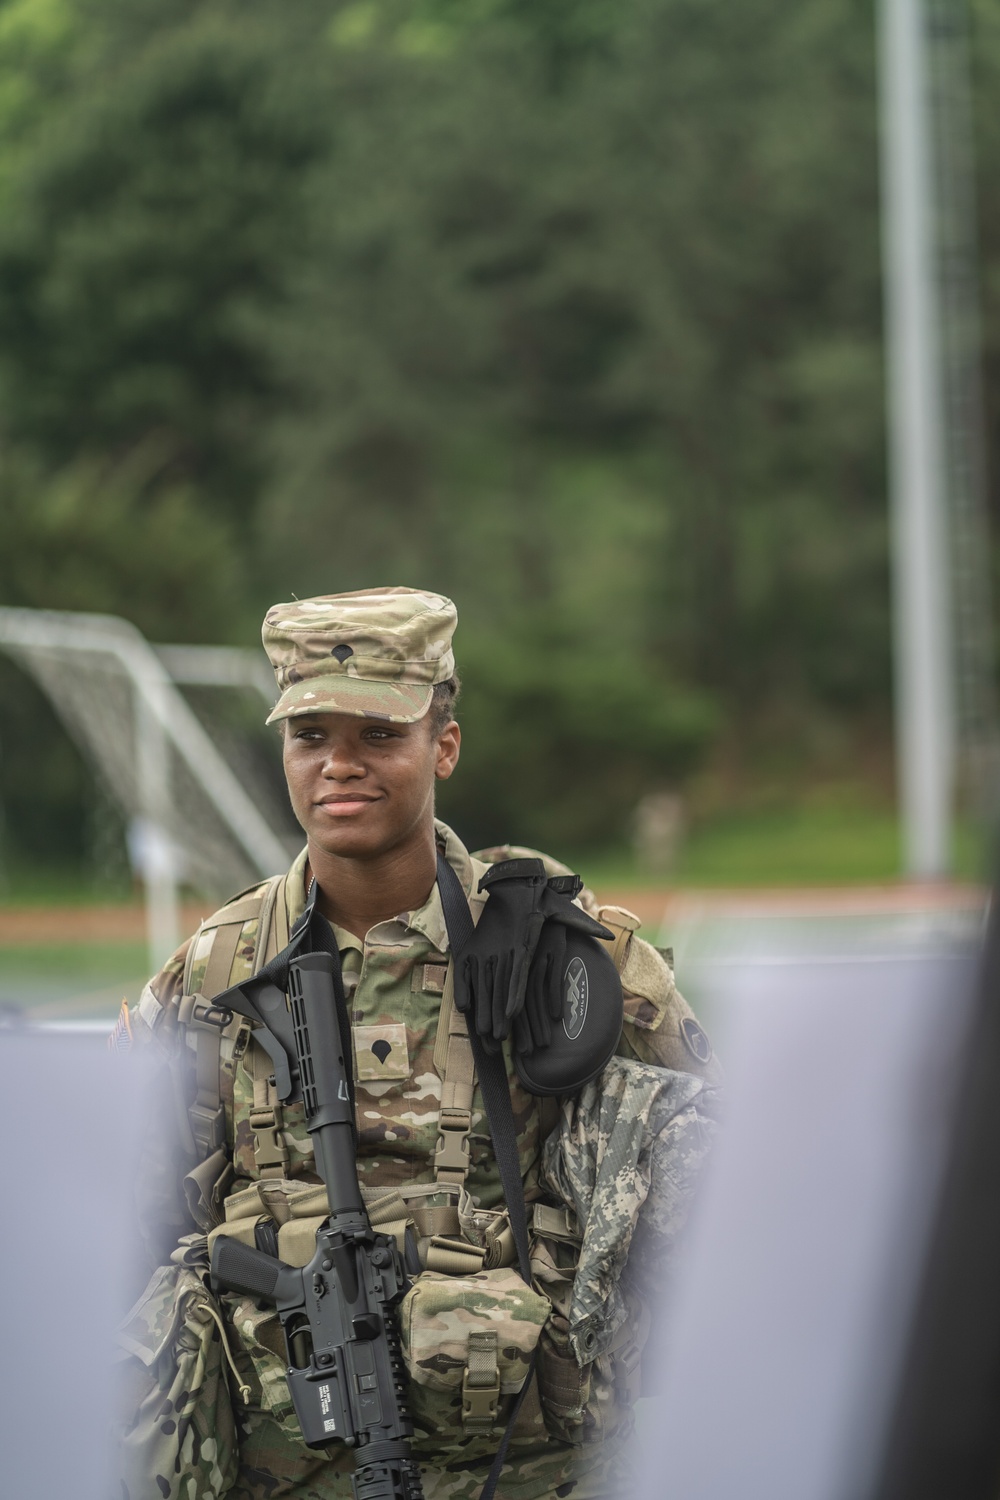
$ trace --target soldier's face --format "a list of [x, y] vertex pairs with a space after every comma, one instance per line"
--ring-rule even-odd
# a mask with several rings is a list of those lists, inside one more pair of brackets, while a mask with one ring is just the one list
[[453, 722], [438, 736], [433, 736], [427, 717], [412, 724], [385, 724], [346, 714], [320, 714], [287, 719], [284, 731], [284, 765], [293, 811], [313, 846], [340, 857], [371, 858], [390, 851], [423, 834], [433, 818], [435, 782], [450, 777], [458, 759], [460, 740], [459, 726]]

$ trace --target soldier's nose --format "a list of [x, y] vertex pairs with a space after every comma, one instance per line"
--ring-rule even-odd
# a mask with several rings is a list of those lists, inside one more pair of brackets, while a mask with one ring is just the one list
[[323, 765], [323, 775], [334, 780], [352, 779], [365, 774], [365, 765], [349, 747], [334, 746], [329, 749]]

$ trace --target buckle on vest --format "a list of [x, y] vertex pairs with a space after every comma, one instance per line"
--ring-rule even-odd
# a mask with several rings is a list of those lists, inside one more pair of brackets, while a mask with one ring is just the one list
[[576, 1225], [575, 1218], [566, 1207], [550, 1205], [537, 1201], [533, 1206], [533, 1227], [536, 1234], [579, 1246], [582, 1237]]
[[450, 1171], [461, 1173], [463, 1179], [467, 1175], [470, 1164], [470, 1152], [467, 1134], [459, 1131], [443, 1131], [439, 1137], [434, 1159], [435, 1172]]
[[500, 1397], [500, 1383], [497, 1359], [498, 1347], [496, 1331], [474, 1331], [469, 1333], [467, 1363], [462, 1382], [462, 1429], [475, 1433], [489, 1433], [496, 1420]]
[[459, 1173], [463, 1182], [470, 1168], [469, 1134], [471, 1126], [471, 1111], [456, 1107], [445, 1106], [440, 1110], [439, 1119], [440, 1132], [434, 1159], [435, 1174], [439, 1176], [443, 1172]]
[[196, 1102], [188, 1106], [188, 1115], [193, 1137], [204, 1156], [225, 1146], [225, 1111], [221, 1104], [213, 1108]]
[[230, 1025], [234, 1018], [235, 1012], [228, 1007], [212, 1003], [203, 1012], [196, 1009], [195, 1013], [198, 1019], [204, 1023], [215, 1027], [222, 1031]]
[[208, 1000], [201, 994], [181, 996], [177, 1016], [178, 1024], [182, 1026], [203, 1024], [223, 1032], [233, 1020], [235, 1013], [228, 1007]]
[[255, 1164], [262, 1175], [287, 1167], [289, 1156], [282, 1135], [283, 1121], [281, 1107], [250, 1109], [249, 1124], [254, 1136], [254, 1152]]

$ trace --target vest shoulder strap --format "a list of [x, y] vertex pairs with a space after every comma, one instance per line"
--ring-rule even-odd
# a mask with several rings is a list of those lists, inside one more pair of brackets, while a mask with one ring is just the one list
[[599, 905], [596, 912], [597, 919], [613, 933], [612, 939], [596, 939], [608, 950], [620, 977], [624, 973], [625, 967], [632, 949], [633, 935], [641, 925], [641, 918], [626, 908], [613, 905]]
[[[249, 1026], [244, 1017], [236, 1015], [226, 1024], [210, 1002], [230, 985], [246, 924], [256, 921], [250, 972], [257, 972], [269, 956], [287, 942], [287, 912], [284, 898], [285, 876], [280, 874], [239, 894], [205, 921], [189, 947], [184, 976], [184, 989], [178, 1019], [195, 1054], [195, 1098], [186, 1108], [198, 1159], [202, 1160], [225, 1147], [225, 1100], [231, 1096], [233, 1066], [246, 1042]], [[273, 946], [280, 937], [283, 922], [285, 937]]]
[[[447, 1186], [463, 1185], [470, 1168], [470, 1137], [476, 1072], [465, 1016], [454, 1006], [454, 958], [449, 955], [439, 1016], [433, 1061], [435, 1069], [442, 1081], [439, 1137], [433, 1163], [436, 1180]], [[487, 898], [478, 891], [479, 879], [487, 867], [479, 856], [473, 856], [472, 894], [468, 900], [473, 919], [477, 923]]]
[[[184, 973], [184, 995], [196, 993], [212, 999], [228, 986], [241, 930], [247, 922], [270, 915], [275, 905], [278, 888], [284, 889], [285, 875], [280, 875], [243, 890], [203, 921], [189, 946]], [[261, 937], [265, 935], [259, 927], [255, 942], [254, 971], [260, 966]]]
[[470, 1137], [476, 1072], [471, 1043], [464, 1016], [454, 1005], [453, 962], [450, 958], [446, 975], [438, 1026], [438, 1041], [443, 1040], [445, 1051], [443, 1066], [438, 1068], [442, 1081], [439, 1121], [440, 1132], [433, 1162], [436, 1181], [446, 1185], [464, 1185], [470, 1166]]

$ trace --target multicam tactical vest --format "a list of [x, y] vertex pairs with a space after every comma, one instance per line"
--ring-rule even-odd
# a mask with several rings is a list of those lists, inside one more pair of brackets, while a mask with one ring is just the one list
[[[437, 1461], [491, 1454], [534, 1343], [539, 1343], [538, 1388], [523, 1404], [513, 1439], [537, 1444], [547, 1433], [564, 1442], [601, 1441], [629, 1421], [641, 1344], [641, 1314], [625, 1328], [615, 1347], [581, 1369], [569, 1345], [566, 1322], [581, 1236], [571, 1212], [544, 1200], [538, 1177], [542, 1144], [557, 1119], [558, 1103], [529, 1096], [507, 1066], [532, 1239], [532, 1262], [538, 1296], [509, 1268], [516, 1259], [464, 1019], [452, 1003], [447, 937], [436, 889], [420, 911], [372, 929], [364, 942], [337, 928], [355, 1042], [359, 1176], [373, 1222], [388, 1232], [415, 1237], [423, 1266], [402, 1316], [418, 1452]], [[277, 1098], [270, 1061], [243, 1018], [219, 1015], [212, 997], [255, 972], [283, 947], [304, 900], [304, 852], [287, 873], [243, 892], [205, 922], [189, 947], [177, 1022], [193, 1055], [196, 1094], [187, 1111], [197, 1163], [184, 1182], [188, 1203], [200, 1228], [260, 1243], [262, 1227], [285, 1260], [304, 1265], [326, 1206], [300, 1104], [284, 1105]], [[229, 1300], [234, 1353], [255, 1404], [292, 1423], [277, 1316], [247, 1301]], [[463, 881], [477, 916], [479, 878], [492, 860], [528, 850], [496, 849], [470, 857], [448, 828], [436, 825], [443, 851]], [[661, 993], [627, 994], [630, 1027], [651, 1030], [662, 1020], [670, 988], [660, 980]], [[607, 906], [599, 914], [616, 935], [609, 946], [620, 970], [625, 967], [637, 919]], [[542, 855], [551, 874], [566, 868]]]

